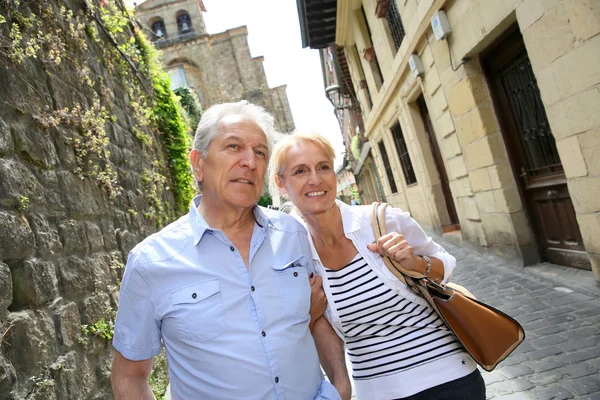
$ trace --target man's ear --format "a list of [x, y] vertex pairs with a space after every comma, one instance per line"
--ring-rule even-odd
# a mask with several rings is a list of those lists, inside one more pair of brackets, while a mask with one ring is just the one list
[[201, 154], [197, 149], [193, 149], [190, 154], [190, 161], [195, 178], [197, 182], [202, 182], [203, 178], [203, 164], [204, 160]]
[[275, 182], [280, 192], [283, 196], [288, 196], [288, 194], [284, 186], [281, 178], [279, 175], [275, 175]]

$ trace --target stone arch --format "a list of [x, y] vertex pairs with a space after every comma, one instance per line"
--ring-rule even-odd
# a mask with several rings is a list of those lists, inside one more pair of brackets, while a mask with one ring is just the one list
[[167, 72], [173, 71], [179, 69], [183, 69], [187, 85], [190, 89], [194, 91], [198, 98], [203, 109], [205, 109], [207, 105], [206, 93], [204, 81], [202, 72], [197, 63], [185, 57], [175, 57], [165, 62]]
[[175, 17], [178, 29], [178, 33], [181, 34], [192, 32], [194, 31], [192, 23], [191, 18], [187, 10], [180, 10], [176, 12]]
[[165, 38], [168, 36], [167, 33], [166, 26], [163, 19], [161, 17], [157, 16], [152, 18], [149, 21], [149, 26], [152, 33], [152, 38], [153, 40], [157, 40], [161, 38]]

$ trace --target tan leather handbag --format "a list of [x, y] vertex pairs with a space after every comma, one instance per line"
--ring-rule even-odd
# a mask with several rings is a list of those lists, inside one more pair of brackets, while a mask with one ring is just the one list
[[[410, 288], [426, 300], [474, 360], [486, 371], [491, 371], [514, 350], [525, 338], [525, 333], [521, 325], [514, 319], [502, 312], [476, 299], [468, 292], [464, 292], [459, 285], [440, 285], [419, 273], [405, 269], [398, 262], [387, 257], [382, 257], [389, 270]], [[388, 205], [384, 203], [374, 203], [372, 222], [376, 240], [387, 233], [385, 225], [385, 209]]]

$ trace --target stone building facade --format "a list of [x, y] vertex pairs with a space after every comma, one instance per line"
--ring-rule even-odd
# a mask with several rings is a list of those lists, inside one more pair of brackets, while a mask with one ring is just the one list
[[290, 132], [295, 126], [286, 93], [286, 85], [269, 88], [263, 66], [263, 57], [252, 57], [247, 42], [248, 31], [245, 26], [235, 28], [216, 34], [207, 34], [202, 13], [206, 10], [201, 0], [148, 0], [136, 7], [136, 17], [140, 22], [148, 36], [161, 51], [161, 58], [164, 67], [171, 76], [173, 86], [188, 86], [197, 94], [204, 109], [218, 103], [245, 100], [264, 107], [274, 115], [277, 128], [283, 132]]
[[[335, 60], [349, 67], [339, 71], [343, 79], [351, 83], [356, 95], [342, 94], [360, 107], [370, 148], [362, 147], [373, 159], [386, 201], [409, 211], [422, 226], [439, 231], [475, 249], [486, 249], [517, 260], [525, 265], [546, 261], [594, 271], [596, 279], [600, 281], [600, 200], [597, 195], [600, 184], [600, 59], [600, 2], [589, 0], [356, 0], [348, 1], [298, 0], [299, 8], [312, 11], [300, 13], [305, 46], [343, 50], [344, 58]], [[432, 17], [439, 21], [441, 9], [447, 18], [450, 34], [438, 41], [432, 29]], [[372, 193], [375, 183], [361, 176], [366, 165], [354, 170], [361, 192]], [[321, 2], [320, 13], [313, 12]]]

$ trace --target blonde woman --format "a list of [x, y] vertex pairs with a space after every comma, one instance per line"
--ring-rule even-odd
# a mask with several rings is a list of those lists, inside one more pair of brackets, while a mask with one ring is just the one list
[[339, 336], [343, 339], [352, 367], [358, 399], [485, 399], [485, 385], [475, 363], [454, 338], [427, 303], [412, 292], [387, 269], [380, 254], [394, 258], [405, 268], [424, 273], [438, 282], [448, 282], [456, 263], [455, 259], [429, 237], [408, 213], [389, 207], [386, 212], [387, 234], [375, 242], [371, 222], [371, 208], [367, 206], [349, 206], [336, 199], [336, 176], [333, 165], [335, 154], [330, 142], [319, 134], [298, 132], [282, 139], [274, 148], [270, 176], [271, 190], [278, 190], [293, 202], [307, 229], [316, 270], [323, 280], [323, 287], [328, 303], [325, 315]]

